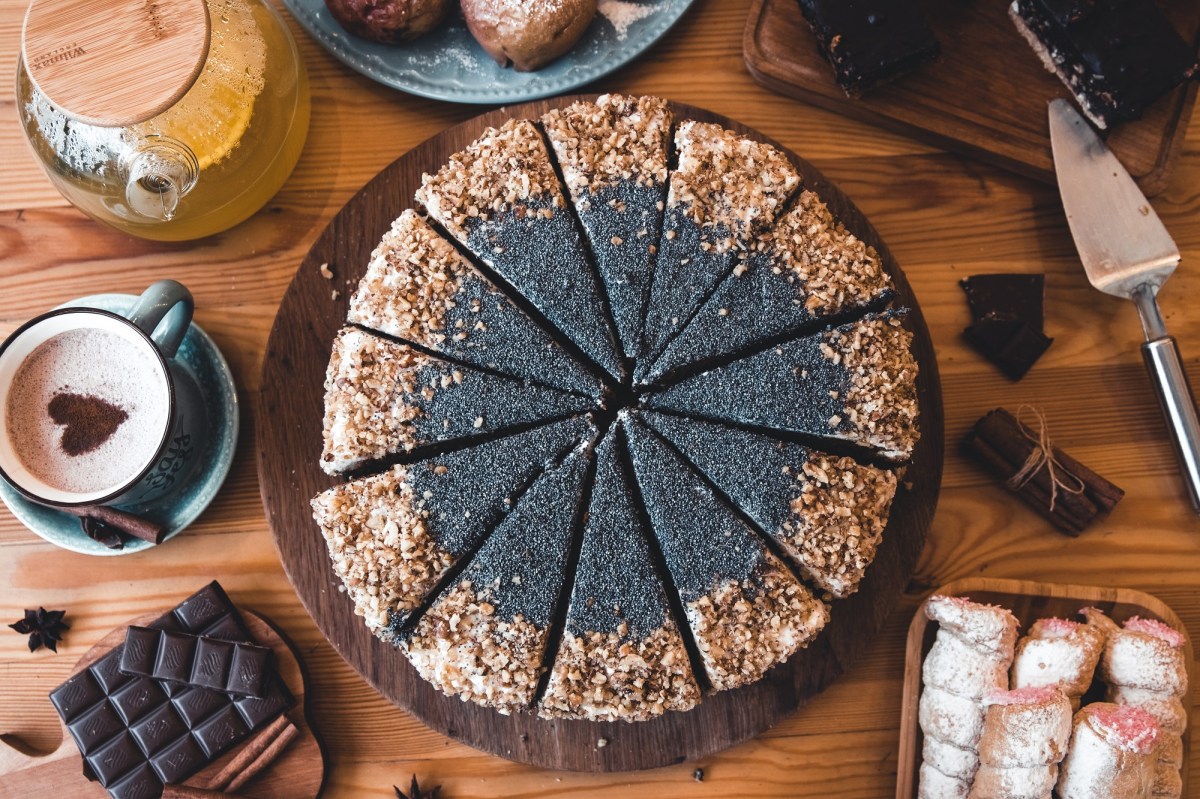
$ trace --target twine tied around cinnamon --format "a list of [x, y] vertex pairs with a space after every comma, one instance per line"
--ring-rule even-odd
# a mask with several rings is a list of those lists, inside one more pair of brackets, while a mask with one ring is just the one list
[[[1053, 513], [1059, 490], [1076, 495], [1083, 494], [1086, 489], [1084, 482], [1077, 476], [1069, 471], [1055, 456], [1053, 446], [1048, 432], [1046, 419], [1042, 411], [1026, 403], [1018, 408], [1016, 418], [1023, 434], [1033, 447], [1022, 467], [1006, 481], [1006, 486], [1015, 491], [1027, 484], [1042, 468], [1046, 469], [1050, 484], [1049, 510]], [[1022, 420], [1022, 416], [1026, 410], [1031, 411], [1038, 420], [1038, 428], [1035, 434]]]

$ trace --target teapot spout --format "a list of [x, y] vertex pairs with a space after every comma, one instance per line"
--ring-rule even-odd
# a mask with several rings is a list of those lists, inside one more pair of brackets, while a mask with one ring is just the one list
[[125, 185], [125, 198], [131, 210], [148, 219], [168, 221], [174, 217], [181, 200], [195, 186], [199, 173], [199, 163], [191, 149], [181, 142], [167, 137], [155, 135], [148, 136], [136, 150], [123, 160], [122, 169]]

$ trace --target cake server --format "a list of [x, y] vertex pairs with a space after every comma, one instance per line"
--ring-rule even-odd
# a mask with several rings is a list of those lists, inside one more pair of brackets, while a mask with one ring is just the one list
[[1193, 397], [1174, 338], [1167, 334], [1155, 295], [1178, 266], [1180, 250], [1132, 178], [1091, 127], [1067, 100], [1060, 99], [1050, 102], [1049, 121], [1056, 174], [1064, 209], [1081, 260], [1091, 285], [1102, 292], [1134, 301], [1139, 312], [1146, 340], [1141, 349], [1172, 438], [1192, 506], [1200, 514], [1200, 426]]

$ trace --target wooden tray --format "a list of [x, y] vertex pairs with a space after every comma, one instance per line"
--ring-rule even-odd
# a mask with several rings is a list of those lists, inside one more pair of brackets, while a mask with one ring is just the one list
[[[302, 264], [281, 305], [270, 336], [263, 369], [257, 446], [261, 493], [283, 565], [304, 606], [337, 651], [377, 690], [436, 730], [486, 752], [537, 766], [584, 771], [613, 771], [657, 767], [720, 751], [767, 729], [825, 687], [861, 655], [896, 602], [914, 568], [936, 504], [942, 469], [943, 424], [941, 398], [933, 347], [909, 284], [873, 228], [845, 197], [806, 162], [792, 155], [808, 186], [817, 191], [854, 234], [877, 247], [896, 284], [900, 302], [915, 309], [910, 319], [920, 371], [918, 384], [923, 435], [906, 478], [914, 488], [900, 492], [878, 556], [856, 596], [835, 604], [832, 623], [813, 645], [751, 687], [706, 698], [695, 710], [636, 724], [540, 720], [529, 714], [500, 715], [492, 710], [443, 695], [418, 676], [402, 653], [372, 636], [353, 610], [332, 570], [323, 540], [311, 517], [309, 498], [339, 481], [319, 469], [324, 375], [333, 338], [346, 316], [348, 298], [366, 268], [368, 256], [393, 219], [411, 205], [423, 171], [433, 171], [487, 128], [513, 117], [533, 118], [580, 98], [568, 97], [500, 109], [451, 128], [413, 149], [377, 175], [333, 218]], [[770, 141], [733, 121], [689, 106], [675, 105], [678, 117], [714, 121], [757, 138]], [[330, 263], [334, 282], [321, 277], [319, 266]], [[342, 294], [331, 300], [331, 288]]]
[[[324, 781], [324, 756], [319, 742], [310, 728], [305, 717], [305, 686], [303, 673], [297, 654], [266, 619], [252, 612], [241, 610], [241, 615], [256, 642], [274, 649], [276, 667], [297, 701], [287, 715], [300, 732], [270, 767], [239, 790], [239, 794], [252, 799], [317, 799]], [[0, 737], [0, 799], [29, 799], [49, 792], [56, 799], [105, 799], [109, 795], [98, 783], [88, 781], [82, 774], [80, 753], [63, 725], [63, 741], [55, 751], [47, 755], [33, 754], [10, 736]], [[138, 617], [107, 634], [78, 661], [72, 673], [76, 674], [125, 641], [128, 625], [144, 625], [158, 618], [162, 613], [150, 613]], [[191, 787], [202, 787], [236, 754], [236, 748], [185, 782]]]
[[[1074, 619], [1079, 608], [1090, 606], [1098, 608], [1120, 623], [1134, 615], [1157, 619], [1180, 631], [1185, 637], [1186, 664], [1189, 676], [1189, 693], [1184, 699], [1184, 706], [1190, 710], [1194, 704], [1195, 678], [1193, 646], [1184, 624], [1171, 608], [1153, 595], [1131, 589], [1070, 585], [989, 578], [968, 578], [953, 582], [938, 589], [932, 593], [954, 596], [966, 596], [975, 601], [1003, 606], [1011, 610], [1025, 631], [1036, 619], [1051, 616]], [[923, 662], [935, 639], [937, 626], [925, 617], [923, 604], [910, 624], [906, 647], [896, 799], [913, 799], [917, 796], [918, 774], [922, 758], [923, 737], [918, 721], [918, 702], [921, 689], [921, 671]], [[1184, 758], [1182, 795], [1187, 797], [1191, 728], [1183, 734]]]
[[[942, 47], [941, 59], [855, 100], [848, 98], [834, 82], [832, 69], [817, 48], [815, 39], [795, 0], [753, 0], [743, 41], [745, 63], [756, 80], [768, 88], [814, 104], [1049, 183], [1055, 183], [1049, 139], [1047, 104], [1053, 98], [1071, 96], [1055, 75], [1050, 75], [1007, 17], [1008, 0], [927, 0], [921, 4]], [[1141, 120], [1122, 124], [1108, 138], [1108, 144], [1148, 195], [1165, 189], [1172, 165], [1180, 154], [1197, 90], [1197, 81], [1189, 81], [1155, 103]], [[1189, 43], [1200, 41], [1200, 4], [1192, 0], [1158, 0], [1158, 4]]]

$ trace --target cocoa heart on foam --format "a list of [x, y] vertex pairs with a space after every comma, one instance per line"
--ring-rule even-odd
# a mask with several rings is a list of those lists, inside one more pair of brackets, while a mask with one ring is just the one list
[[63, 391], [55, 395], [48, 405], [48, 410], [53, 421], [64, 428], [61, 440], [61, 447], [68, 455], [77, 456], [95, 450], [106, 442], [128, 418], [128, 413], [118, 406], [99, 397]]

